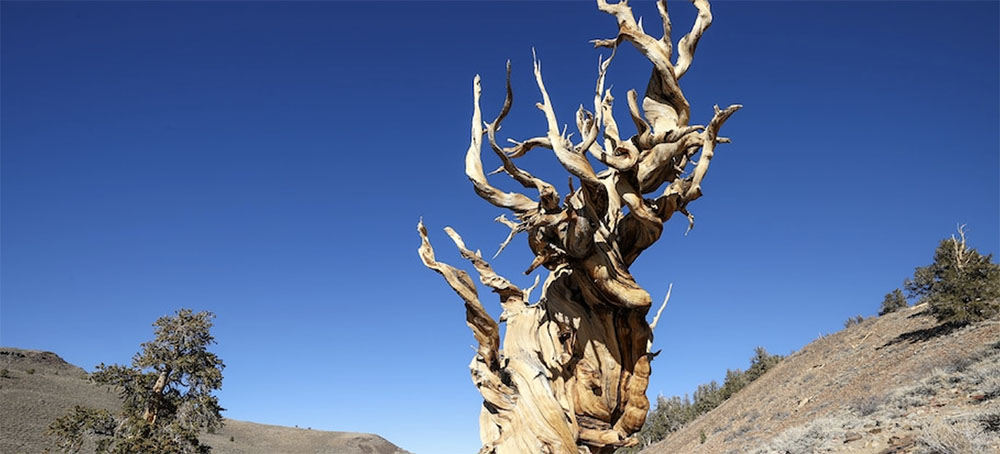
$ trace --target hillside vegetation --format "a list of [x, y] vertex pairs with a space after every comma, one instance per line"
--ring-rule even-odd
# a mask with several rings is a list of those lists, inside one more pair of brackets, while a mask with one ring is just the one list
[[[965, 226], [959, 224], [956, 235], [938, 242], [931, 265], [916, 267], [912, 276], [903, 281], [907, 296], [898, 287], [885, 295], [875, 320], [858, 315], [847, 319], [841, 332], [818, 339], [784, 361], [758, 347], [748, 371], [728, 370], [723, 387], [714, 382], [697, 387], [693, 399], [661, 396], [640, 433], [640, 443], [626, 452], [751, 452], [755, 454], [791, 454], [823, 452], [854, 452], [950, 454], [1000, 453], [1000, 327], [1000, 266], [967, 244]], [[907, 299], [914, 299], [918, 305], [911, 308]]]
[[[67, 363], [54, 353], [0, 347], [0, 449], [1, 454], [40, 454], [50, 447], [56, 453], [54, 441], [44, 433], [51, 422], [76, 405], [115, 411], [120, 404], [116, 394], [105, 387], [97, 386], [87, 380], [87, 374], [83, 369]], [[212, 454], [404, 454], [403, 450], [377, 435], [347, 432], [334, 432], [283, 427], [226, 419], [224, 426], [213, 434], [203, 434], [200, 438], [202, 443], [212, 446]], [[86, 454], [95, 452], [92, 440], [80, 452]]]
[[1000, 451], [1000, 318], [964, 326], [941, 325], [925, 304], [865, 320], [835, 334], [821, 337], [785, 359], [717, 407], [641, 452], [648, 454], [687, 453], [721, 454], [752, 453], [758, 454], [857, 453], [899, 454], [905, 453], [990, 454]]
[[729, 369], [721, 386], [714, 380], [706, 384], [699, 385], [693, 394], [693, 399], [690, 395], [666, 397], [658, 396], [655, 408], [650, 411], [643, 427], [637, 435], [640, 441], [637, 446], [622, 449], [616, 452], [622, 454], [630, 454], [639, 452], [647, 446], [658, 441], [704, 414], [717, 407], [779, 363], [783, 357], [779, 355], [771, 355], [762, 347], [757, 347], [750, 361], [750, 366], [746, 371], [739, 369]]

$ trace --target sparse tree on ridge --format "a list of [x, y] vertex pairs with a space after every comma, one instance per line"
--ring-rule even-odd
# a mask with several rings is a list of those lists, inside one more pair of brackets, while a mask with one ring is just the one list
[[[541, 64], [535, 61], [534, 72], [546, 125], [543, 134], [502, 148], [496, 136], [512, 104], [509, 69], [505, 102], [495, 119], [484, 121], [479, 102], [481, 91], [479, 76], [474, 79], [471, 142], [465, 157], [465, 171], [478, 195], [497, 207], [512, 211], [515, 219], [496, 218], [512, 230], [501, 249], [517, 234], [525, 232], [534, 258], [526, 273], [543, 266], [549, 271], [539, 304], [529, 304], [530, 289], [524, 290], [497, 274], [479, 252], [467, 248], [456, 231], [445, 229], [463, 255], [476, 268], [482, 283], [499, 295], [507, 330], [501, 346], [499, 325], [480, 303], [475, 283], [466, 272], [437, 261], [422, 221], [418, 227], [422, 242], [418, 252], [425, 265], [441, 274], [465, 302], [467, 322], [479, 344], [471, 366], [473, 380], [483, 397], [480, 424], [483, 454], [549, 453], [554, 454], [606, 454], [640, 442], [634, 435], [642, 426], [650, 406], [646, 396], [652, 357], [652, 329], [657, 321], [646, 322], [653, 300], [628, 271], [637, 257], [659, 239], [665, 222], [678, 212], [694, 224], [690, 204], [703, 195], [703, 183], [717, 145], [729, 141], [720, 135], [721, 126], [742, 106], [717, 107], [706, 125], [691, 125], [691, 107], [678, 82], [690, 69], [699, 40], [713, 20], [708, 0], [692, 0], [698, 14], [690, 31], [674, 45], [666, 0], [656, 2], [662, 26], [655, 37], [646, 32], [625, 1], [614, 3], [597, 0], [598, 9], [616, 19], [617, 36], [594, 41], [596, 47], [614, 49], [628, 41], [652, 63], [653, 71], [642, 100], [633, 89], [627, 93], [628, 113], [638, 132], [631, 137], [621, 135], [612, 111], [613, 96], [605, 87], [605, 75], [612, 57], [600, 60], [590, 111], [581, 107], [576, 114], [577, 141], [566, 134], [543, 82]], [[514, 159], [547, 148], [570, 175], [569, 193], [560, 197], [554, 185], [516, 166]], [[488, 181], [481, 157], [484, 140], [503, 165], [499, 170], [538, 196], [502, 191]]]
[[894, 312], [907, 307], [907, 301], [902, 291], [898, 288], [886, 294], [880, 307], [879, 316]]
[[754, 381], [779, 363], [784, 357], [780, 355], [772, 355], [762, 346], [757, 346], [754, 350], [754, 354], [750, 361], [751, 365], [746, 372], [747, 379], [747, 383]]
[[698, 386], [694, 394], [694, 400], [685, 395], [683, 399], [677, 395], [669, 398], [658, 396], [656, 408], [651, 411], [643, 427], [636, 435], [639, 440], [638, 445], [621, 449], [616, 453], [629, 454], [638, 453], [643, 448], [661, 440], [671, 433], [680, 429], [685, 425], [717, 407], [781, 362], [783, 356], [769, 354], [764, 347], [757, 346], [750, 361], [750, 367], [745, 371], [738, 369], [727, 369], [724, 383], [721, 387], [714, 381]]
[[131, 366], [100, 364], [90, 378], [95, 383], [111, 386], [119, 392], [122, 400], [122, 411], [116, 414], [105, 410], [78, 406], [51, 424], [48, 433], [56, 438], [59, 452], [78, 452], [87, 438], [95, 438], [97, 452], [112, 454], [180, 454], [209, 453], [210, 447], [200, 444], [197, 436], [204, 431], [214, 431], [222, 426], [221, 408], [213, 392], [221, 388], [223, 363], [208, 347], [215, 342], [210, 330], [214, 316], [211, 312], [194, 313], [188, 309], [181, 309], [173, 316], [160, 317], [155, 323], [155, 340], [142, 344], [142, 350], [134, 356]]
[[844, 329], [849, 328], [853, 326], [861, 325], [864, 321], [864, 317], [860, 315], [856, 315], [845, 320], [844, 325]]
[[966, 244], [964, 226], [959, 226], [958, 235], [941, 241], [934, 254], [934, 262], [927, 266], [916, 268], [913, 278], [905, 280], [904, 285], [910, 297], [918, 297], [920, 303], [928, 303], [933, 314], [942, 322], [963, 324], [970, 323], [990, 318], [1000, 313], [1000, 265], [992, 262], [992, 254], [983, 255]]

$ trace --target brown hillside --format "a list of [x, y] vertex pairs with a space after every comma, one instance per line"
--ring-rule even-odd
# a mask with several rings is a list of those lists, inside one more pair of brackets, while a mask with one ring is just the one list
[[[119, 406], [117, 395], [112, 391], [89, 382], [83, 369], [67, 363], [54, 353], [0, 347], [0, 376], [0, 397], [0, 454], [38, 454], [52, 446], [52, 441], [44, 433], [49, 423], [75, 405], [81, 405], [112, 410]], [[214, 454], [405, 454], [406, 452], [381, 437], [371, 434], [300, 429], [226, 419], [224, 427], [215, 434], [205, 434], [201, 440], [211, 446]], [[80, 453], [91, 454], [94, 448], [92, 442]]]
[[960, 328], [941, 327], [920, 306], [871, 319], [831, 335], [819, 338], [786, 359], [718, 407], [663, 440], [641, 451], [645, 454], [690, 453], [758, 453], [762, 454], [855, 453], [901, 454], [905, 453], [1000, 454], [1000, 319]]
[[408, 453], [378, 435], [352, 432], [336, 432], [302, 429], [260, 424], [227, 419], [223, 428], [215, 434], [206, 434], [201, 437], [202, 441], [213, 447], [212, 454], [249, 454], [272, 453], [299, 454], [404, 454]]
[[[51, 421], [60, 416], [75, 405], [80, 405], [111, 410], [119, 406], [116, 394], [104, 388], [97, 386], [86, 380], [86, 372], [82, 369], [67, 363], [54, 353], [0, 347], [0, 375], [7, 375], [0, 378], [0, 454], [41, 454], [50, 441], [44, 434], [44, 430]], [[2, 374], [2, 370], [7, 370], [7, 374]]]

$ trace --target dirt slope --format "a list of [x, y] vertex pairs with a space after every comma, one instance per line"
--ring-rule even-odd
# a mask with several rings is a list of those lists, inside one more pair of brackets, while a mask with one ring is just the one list
[[406, 452], [379, 436], [372, 434], [345, 432], [333, 432], [293, 428], [233, 420], [226, 420], [224, 428], [215, 434], [206, 434], [201, 437], [202, 441], [213, 447], [212, 453], [218, 454], [303, 453], [314, 454], [402, 454]]
[[757, 454], [860, 453], [898, 454], [909, 453], [973, 454], [1000, 454], [1000, 319], [960, 328], [939, 327], [921, 306], [878, 317], [818, 339], [792, 355], [718, 407], [660, 442], [642, 450], [642, 454], [693, 453], [753, 453]]
[[[39, 454], [52, 444], [44, 432], [49, 423], [75, 405], [114, 409], [119, 405], [116, 394], [106, 388], [97, 386], [86, 380], [86, 371], [67, 363], [54, 353], [0, 347], [0, 454]], [[347, 432], [331, 432], [266, 425], [227, 419], [222, 430], [215, 434], [204, 434], [202, 441], [213, 447], [213, 454], [405, 454], [406, 452], [377, 435]], [[80, 452], [87, 454], [94, 452], [92, 444]]]

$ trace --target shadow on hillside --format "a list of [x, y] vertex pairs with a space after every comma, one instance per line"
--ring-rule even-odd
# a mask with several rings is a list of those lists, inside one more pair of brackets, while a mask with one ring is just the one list
[[885, 348], [900, 343], [907, 342], [911, 344], [930, 340], [934, 338], [947, 335], [963, 327], [968, 325], [964, 323], [951, 322], [928, 328], [920, 329], [904, 333], [889, 341], [877, 349]]

